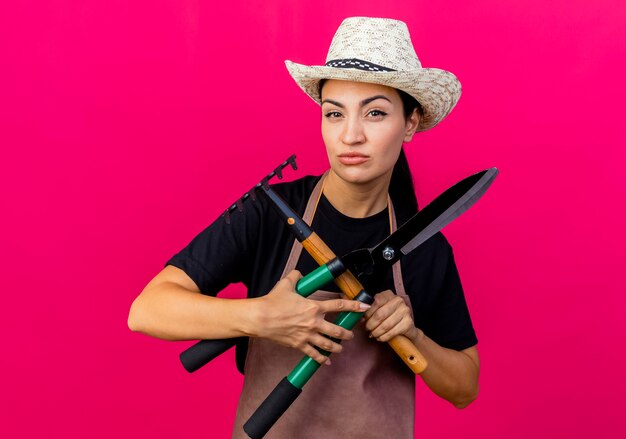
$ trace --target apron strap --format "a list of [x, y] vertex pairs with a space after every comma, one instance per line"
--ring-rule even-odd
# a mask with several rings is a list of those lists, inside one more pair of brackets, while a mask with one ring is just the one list
[[[308, 200], [306, 208], [303, 217], [303, 221], [310, 226], [320, 198], [322, 193], [325, 178], [329, 171], [327, 170], [321, 177], [314, 188]], [[295, 238], [287, 261], [280, 279], [284, 278], [289, 272], [293, 270], [296, 266], [302, 251], [302, 244]]]
[[[401, 264], [401, 260], [399, 260], [394, 264], [392, 266], [392, 270], [393, 274], [395, 291], [397, 296], [407, 296], [404, 285], [402, 277]], [[395, 232], [397, 229], [397, 223], [394, 206], [389, 195], [388, 196], [388, 207], [390, 211], [391, 233]], [[407, 301], [410, 308], [411, 306], [410, 301]]]

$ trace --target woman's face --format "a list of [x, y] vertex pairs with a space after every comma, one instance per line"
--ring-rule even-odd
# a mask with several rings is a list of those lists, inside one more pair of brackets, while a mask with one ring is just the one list
[[409, 120], [405, 120], [401, 98], [397, 90], [383, 85], [335, 80], [327, 80], [322, 89], [322, 134], [332, 170], [343, 180], [353, 183], [366, 183], [383, 178], [390, 179], [393, 168], [399, 156], [403, 142], [410, 141], [419, 121], [416, 111]]

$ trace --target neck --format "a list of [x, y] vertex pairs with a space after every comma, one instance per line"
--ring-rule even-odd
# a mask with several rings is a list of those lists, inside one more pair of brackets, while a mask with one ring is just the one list
[[375, 180], [365, 183], [354, 183], [348, 182], [342, 179], [331, 169], [326, 178], [324, 185], [323, 193], [329, 201], [338, 211], [347, 216], [354, 218], [364, 218], [373, 215], [382, 211], [387, 207], [389, 185], [391, 174], [383, 176]]

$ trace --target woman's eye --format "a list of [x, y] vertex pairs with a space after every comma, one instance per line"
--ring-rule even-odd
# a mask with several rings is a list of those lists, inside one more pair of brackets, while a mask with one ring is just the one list
[[373, 117], [384, 116], [388, 114], [380, 110], [372, 110], [368, 113], [368, 114]]
[[336, 118], [341, 116], [341, 113], [340, 113], [336, 111], [331, 111], [326, 113], [325, 112], [325, 117], [330, 118]]

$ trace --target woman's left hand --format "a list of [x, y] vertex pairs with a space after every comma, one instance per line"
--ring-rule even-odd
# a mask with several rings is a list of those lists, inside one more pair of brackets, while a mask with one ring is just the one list
[[375, 300], [370, 309], [364, 315], [366, 328], [378, 341], [385, 342], [398, 335], [405, 335], [417, 346], [428, 361], [429, 366], [420, 376], [428, 386], [432, 390], [438, 395], [454, 404], [458, 408], [464, 408], [474, 400], [478, 393], [479, 357], [475, 346], [459, 351], [442, 347], [428, 337], [419, 329], [415, 327], [410, 309], [402, 298], [387, 290], [375, 295]]
[[414, 324], [411, 311], [403, 299], [395, 294], [391, 290], [387, 290], [375, 295], [375, 300], [371, 307], [364, 315], [366, 328], [370, 333], [370, 337], [374, 337], [381, 342], [386, 342], [398, 335], [405, 335], [410, 338], [413, 338], [418, 330]]

